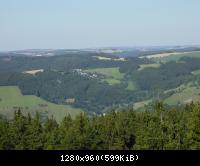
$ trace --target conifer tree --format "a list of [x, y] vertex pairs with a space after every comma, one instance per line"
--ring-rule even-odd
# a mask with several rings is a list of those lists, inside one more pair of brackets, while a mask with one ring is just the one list
[[187, 125], [188, 127], [187, 138], [186, 136], [187, 143], [189, 147], [189, 149], [194, 149], [192, 150], [198, 149], [199, 151], [200, 147], [200, 105], [199, 103], [195, 105], [194, 104], [191, 111], [190, 112], [190, 117], [189, 117]]
[[43, 149], [44, 143], [44, 135], [42, 126], [40, 120], [39, 113], [36, 113], [35, 117], [32, 119], [29, 113], [28, 118], [28, 122], [27, 133], [26, 137], [28, 149], [36, 150]]

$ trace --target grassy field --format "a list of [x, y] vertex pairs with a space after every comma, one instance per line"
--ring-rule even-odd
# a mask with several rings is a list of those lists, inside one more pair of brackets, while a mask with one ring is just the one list
[[160, 64], [158, 63], [154, 63], [152, 64], [144, 64], [140, 65], [140, 69], [139, 67], [138, 71], [141, 71], [145, 69], [146, 68], [159, 68], [160, 66]]
[[[199, 102], [200, 100], [200, 88], [194, 86], [184, 85], [182, 86], [179, 87], [181, 88], [177, 88], [173, 90], [168, 90], [170, 91], [174, 91], [174, 94], [164, 100], [164, 103], [170, 105], [185, 104], [189, 103], [193, 101], [194, 102]], [[151, 98], [150, 100], [143, 101], [135, 103], [134, 103], [133, 107], [134, 109], [138, 109], [143, 107], [148, 104], [152, 102]]]
[[164, 91], [165, 95], [167, 93], [174, 92], [181, 91], [186, 88], [192, 84], [192, 82], [191, 82], [187, 84], [182, 84], [178, 87], [172, 89], [166, 90]]
[[128, 81], [128, 85], [126, 89], [129, 90], [133, 91], [137, 89], [137, 87], [136, 83], [132, 81]]
[[200, 75], [200, 69], [198, 70], [192, 71], [192, 74], [195, 75]]
[[[164, 91], [164, 93], [168, 93], [173, 92], [173, 94], [164, 100], [164, 103], [170, 105], [185, 104], [189, 103], [193, 101], [194, 102], [200, 101], [200, 87], [198, 87], [198, 83], [196, 82], [188, 82], [190, 83], [180, 85], [179, 87], [172, 89], [171, 89]], [[154, 100], [153, 99], [149, 99], [149, 100], [142, 101], [135, 103], [134, 102], [133, 108], [136, 109], [137, 109], [141, 108], [150, 103]]]
[[88, 72], [100, 74], [104, 75], [108, 77], [111, 77], [115, 79], [123, 79], [124, 74], [119, 72], [119, 68], [118, 67], [114, 67], [112, 68], [101, 68], [91, 69], [87, 70]]
[[153, 59], [156, 63], [163, 62], [161, 63], [166, 63], [170, 61], [178, 61], [183, 57], [189, 57], [196, 58], [200, 58], [200, 52], [198, 51], [194, 52], [193, 52], [178, 54], [174, 54], [173, 56], [173, 54], [168, 56], [162, 57], [152, 58], [152, 61]]
[[200, 101], [200, 88], [196, 87], [193, 86], [193, 87], [188, 86], [182, 90], [178, 91], [174, 94], [166, 99], [164, 102], [170, 105], [175, 105], [179, 103], [181, 104], [185, 104], [190, 102], [192, 101], [197, 102], [195, 101]]
[[23, 73], [34, 75], [38, 74], [36, 73], [44, 72], [44, 69], [40, 69], [36, 70], [24, 71]]
[[113, 67], [115, 68], [99, 68], [86, 70], [86, 72], [101, 74], [105, 76], [106, 78], [101, 81], [106, 81], [107, 83], [111, 85], [118, 84], [119, 84], [124, 77], [124, 74], [119, 72], [119, 68], [117, 67]]
[[30, 112], [32, 115], [37, 111], [49, 116], [54, 116], [57, 121], [64, 119], [62, 118], [68, 114], [69, 114], [73, 117], [74, 117], [82, 111], [81, 109], [72, 108], [71, 106], [63, 105], [59, 105], [52, 103], [46, 101], [38, 97], [31, 95], [25, 95], [27, 96], [22, 95], [20, 90], [18, 87], [14, 86], [0, 86], [0, 114], [6, 115], [8, 117], [12, 117], [13, 115], [13, 111], [14, 111], [20, 107], [24, 113]]
[[120, 84], [122, 82], [119, 80], [110, 78], [107, 78], [102, 80], [104, 82], [106, 82], [110, 85]]
[[153, 101], [151, 100], [147, 100], [143, 101], [134, 103], [133, 108], [136, 110], [140, 108], [145, 107], [145, 105], [147, 105]]

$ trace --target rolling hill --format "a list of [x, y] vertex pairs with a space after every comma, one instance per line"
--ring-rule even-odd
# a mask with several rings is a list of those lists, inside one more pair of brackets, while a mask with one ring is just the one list
[[49, 102], [46, 101], [40, 98], [33, 95], [22, 95], [20, 89], [16, 86], [0, 86], [0, 113], [7, 116], [9, 118], [13, 116], [13, 111], [18, 110], [19, 108], [25, 113], [31, 113], [33, 116], [35, 113], [35, 111], [37, 111], [43, 116], [54, 116], [57, 121], [60, 121], [65, 116], [69, 114], [73, 119], [78, 114], [83, 110], [70, 107], [72, 106], [64, 105], [60, 105]]

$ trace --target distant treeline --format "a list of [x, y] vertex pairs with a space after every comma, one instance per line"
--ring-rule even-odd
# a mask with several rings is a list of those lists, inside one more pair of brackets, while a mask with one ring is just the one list
[[7, 149], [45, 149], [52, 150], [57, 149], [74, 150], [79, 149], [102, 150], [106, 149], [113, 150], [123, 149], [124, 150], [134, 149], [161, 150], [174, 149], [172, 150], [185, 149], [189, 150], [194, 149], [200, 149], [200, 103], [194, 104], [193, 103], [189, 104], [182, 109], [166, 109], [161, 102], [156, 102], [150, 111], [140, 112], [135, 111], [131, 108], [127, 108], [117, 112], [114, 110], [104, 116], [99, 116], [89, 117], [85, 114], [81, 114], [74, 119], [69, 116], [65, 117], [59, 125], [53, 117], [48, 119], [44, 122], [41, 121], [38, 113], [33, 119], [30, 115], [26, 116], [23, 115], [20, 110], [15, 112], [13, 120], [8, 120], [1, 117], [0, 120], [0, 149], [6, 150]]

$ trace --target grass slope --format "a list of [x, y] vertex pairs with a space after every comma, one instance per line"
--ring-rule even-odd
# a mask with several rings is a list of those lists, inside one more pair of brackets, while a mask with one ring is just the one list
[[106, 78], [106, 79], [101, 80], [104, 81], [108, 83], [110, 85], [120, 84], [122, 82], [119, 80], [110, 78]]
[[126, 89], [129, 90], [133, 91], [136, 90], [137, 90], [137, 86], [135, 82], [131, 81], [128, 81], [128, 85]]
[[118, 84], [119, 84], [124, 77], [124, 74], [119, 72], [119, 67], [114, 67], [112, 68], [99, 68], [86, 70], [86, 72], [95, 73], [100, 74], [105, 76], [106, 78], [101, 81], [106, 81], [107, 83], [111, 85]]
[[159, 68], [160, 66], [160, 64], [156, 63], [152, 63], [154, 64], [144, 64], [140, 65], [140, 69], [139, 67], [138, 71], [141, 71], [145, 69], [146, 68]]
[[200, 75], [200, 69], [194, 71], [192, 71], [192, 74], [195, 75]]
[[34, 70], [24, 71], [23, 73], [34, 75], [38, 74], [36, 73], [44, 72], [44, 69], [37, 69], [39, 70]]
[[185, 89], [178, 91], [171, 96], [166, 99], [165, 102], [166, 103], [170, 105], [175, 105], [179, 103], [181, 104], [185, 104], [190, 102], [192, 101], [197, 102], [195, 101], [200, 101], [200, 88], [196, 87], [192, 86], [194, 87], [187, 86]]
[[151, 100], [144, 100], [146, 101], [137, 102], [133, 104], [133, 108], [136, 110], [140, 108], [144, 107], [153, 101]]
[[200, 58], [200, 52], [198, 51], [194, 52], [192, 52], [179, 54], [173, 55], [173, 54], [169, 56], [164, 57], [152, 58], [152, 60], [158, 63], [160, 62], [165, 63], [169, 62], [170, 61], [178, 61], [183, 57], [199, 58]]
[[31, 95], [29, 95], [23, 96], [19, 88], [15, 86], [0, 86], [0, 114], [6, 115], [8, 117], [12, 117], [13, 115], [13, 111], [19, 108], [20, 107], [24, 113], [29, 112], [33, 115], [35, 112], [36, 111], [41, 112], [49, 116], [51, 116], [53, 115], [57, 121], [60, 121], [65, 116], [68, 114], [69, 114], [73, 117], [74, 117], [82, 111], [81, 109], [72, 108], [71, 106], [63, 105], [59, 105], [52, 103], [46, 101], [38, 97]]

